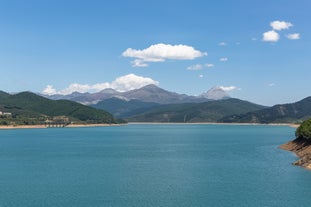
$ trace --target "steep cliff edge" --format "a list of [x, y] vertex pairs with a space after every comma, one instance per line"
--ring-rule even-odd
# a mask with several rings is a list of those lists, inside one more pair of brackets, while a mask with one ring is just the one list
[[294, 152], [300, 159], [292, 164], [300, 166], [307, 168], [307, 169], [311, 169], [311, 119], [305, 121], [297, 128], [296, 133], [296, 139], [280, 146], [280, 148], [286, 150]]

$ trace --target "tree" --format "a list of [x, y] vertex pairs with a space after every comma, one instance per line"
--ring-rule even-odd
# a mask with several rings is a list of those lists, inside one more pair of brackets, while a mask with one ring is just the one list
[[296, 137], [298, 138], [311, 139], [311, 119], [309, 119], [305, 121], [297, 128], [296, 133]]

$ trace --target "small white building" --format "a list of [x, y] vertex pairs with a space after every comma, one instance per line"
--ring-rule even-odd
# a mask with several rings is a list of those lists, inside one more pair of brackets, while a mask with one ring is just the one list
[[0, 115], [5, 116], [11, 116], [13, 114], [9, 112], [4, 112], [0, 111]]

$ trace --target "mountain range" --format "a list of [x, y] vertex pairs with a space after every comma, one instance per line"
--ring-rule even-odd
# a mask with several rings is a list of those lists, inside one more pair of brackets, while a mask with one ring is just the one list
[[148, 85], [141, 88], [125, 92], [119, 92], [112, 89], [105, 89], [97, 93], [73, 93], [65, 96], [57, 95], [51, 96], [48, 98], [61, 99], [68, 99], [89, 105], [95, 108], [108, 111], [116, 117], [125, 119], [129, 121], [142, 122], [215, 122], [238, 123], [299, 123], [311, 117], [311, 96], [295, 103], [274, 105], [276, 106], [267, 107], [241, 100], [232, 98], [220, 87], [215, 87], [200, 95], [196, 96], [190, 96], [168, 91], [153, 85]]
[[157, 106], [146, 110], [141, 113], [124, 118], [131, 122], [209, 122], [232, 123], [301, 123], [311, 117], [311, 97], [306, 98], [294, 103], [283, 104], [279, 104], [271, 107], [267, 107], [241, 100], [232, 98], [227, 99], [210, 101], [202, 103], [195, 103], [173, 104]]
[[71, 94], [67, 95], [53, 95], [49, 96], [45, 95], [44, 96], [50, 99], [56, 100], [63, 99], [70, 100], [81, 103], [87, 105], [97, 104], [99, 102], [111, 98], [115, 98], [127, 100], [139, 100], [145, 102], [151, 102], [161, 104], [191, 103], [195, 103], [204, 102], [211, 100], [218, 100], [227, 98], [231, 98], [225, 91], [218, 87], [215, 87], [204, 93], [198, 96], [191, 96], [168, 91], [151, 84], [138, 89], [136, 89], [124, 92], [120, 92], [113, 89], [105, 89], [99, 92], [95, 93], [83, 93], [75, 92]]
[[[280, 104], [270, 107], [260, 105], [246, 101], [232, 98], [223, 90], [219, 87], [215, 87], [204, 93], [198, 96], [190, 96], [167, 91], [154, 85], [148, 85], [138, 89], [133, 90], [126, 92], [119, 92], [112, 89], [106, 89], [97, 93], [81, 93], [75, 92], [68, 95], [58, 95], [48, 96], [50, 99], [28, 92], [24, 92], [13, 95], [0, 91], [0, 111], [12, 113], [17, 117], [23, 117], [19, 120], [26, 120], [27, 123], [32, 123], [36, 120], [43, 120], [47, 117], [52, 116], [65, 116], [75, 121], [89, 123], [114, 123], [118, 121], [113, 117], [124, 119], [130, 122], [185, 122], [189, 123], [200, 122], [244, 123], [299, 123], [311, 117], [311, 96], [297, 102], [286, 104]], [[89, 104], [89, 107], [80, 103]], [[62, 99], [60, 100], [50, 100], [52, 99]]]

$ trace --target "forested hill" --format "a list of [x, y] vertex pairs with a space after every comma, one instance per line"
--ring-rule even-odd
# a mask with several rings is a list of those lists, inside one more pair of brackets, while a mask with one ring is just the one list
[[47, 119], [50, 119], [56, 116], [62, 116], [67, 118], [71, 121], [77, 123], [87, 123], [91, 124], [100, 123], [116, 123], [116, 121], [111, 114], [105, 111], [86, 106], [72, 101], [64, 100], [51, 100], [40, 96], [30, 92], [23, 92], [13, 95], [8, 94], [4, 92], [0, 91], [0, 111], [10, 115], [2, 115], [0, 120], [0, 124], [11, 124], [11, 122], [18, 125], [21, 124], [38, 124]]
[[188, 123], [199, 122], [217, 122], [225, 116], [236, 114], [240, 114], [258, 110], [265, 108], [266, 107], [238, 99], [231, 98], [224, 100], [210, 101], [203, 103], [196, 103], [174, 104], [164, 105], [158, 106], [141, 114], [126, 118], [129, 122], [184, 122]]
[[251, 112], [245, 114], [239, 115], [232, 115], [221, 119], [221, 122], [245, 123], [300, 123], [305, 120], [311, 117], [311, 97], [308, 97], [297, 102], [288, 104], [281, 104], [277, 105], [257, 111]]

